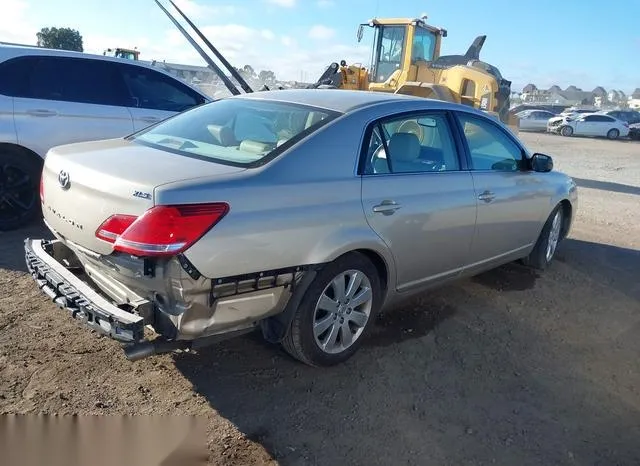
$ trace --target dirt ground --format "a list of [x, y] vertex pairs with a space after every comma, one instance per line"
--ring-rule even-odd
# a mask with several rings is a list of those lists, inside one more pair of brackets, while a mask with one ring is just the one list
[[581, 464], [623, 465], [640, 464], [640, 163], [640, 143], [526, 134], [522, 138], [535, 150], [553, 155], [557, 168], [573, 175], [579, 184], [580, 203], [578, 217], [569, 239], [560, 246], [554, 266], [540, 275], [513, 264], [423, 295], [381, 318], [366, 346], [346, 364], [330, 369], [312, 369], [295, 362], [278, 349], [251, 335], [202, 350], [199, 354], [166, 355], [131, 363], [125, 359], [117, 344], [87, 331], [42, 297], [24, 270], [22, 238], [46, 234], [41, 226], [0, 236], [0, 413], [119, 414], [193, 414], [207, 417], [210, 460], [213, 464], [352, 465], [446, 464], [565, 465]]

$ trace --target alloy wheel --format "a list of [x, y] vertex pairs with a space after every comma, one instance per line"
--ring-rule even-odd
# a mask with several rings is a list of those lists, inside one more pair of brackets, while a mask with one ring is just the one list
[[5, 221], [13, 221], [29, 215], [36, 202], [36, 193], [33, 187], [33, 181], [30, 175], [20, 168], [11, 164], [0, 165], [0, 222]]
[[352, 269], [343, 272], [332, 279], [322, 292], [316, 304], [313, 317], [313, 332], [316, 344], [323, 352], [331, 354], [341, 353], [351, 346], [361, 335], [369, 319], [373, 304], [373, 295], [371, 283], [368, 277], [361, 271]]

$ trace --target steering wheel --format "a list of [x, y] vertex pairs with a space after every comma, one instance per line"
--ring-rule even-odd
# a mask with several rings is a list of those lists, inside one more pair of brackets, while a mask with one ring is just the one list
[[421, 144], [423, 143], [424, 135], [424, 131], [420, 124], [413, 120], [406, 120], [397, 128], [397, 132], [407, 133], [414, 134], [418, 139]]
[[[382, 160], [383, 159], [387, 165], [387, 169], [389, 167], [385, 152], [384, 149], [384, 145], [380, 144], [374, 151], [372, 155], [371, 156], [370, 161], [371, 171], [375, 173], [376, 173], [375, 168], [375, 166], [378, 159]], [[379, 155], [384, 154], [385, 154], [384, 158]], [[391, 171], [390, 168], [389, 171]]]

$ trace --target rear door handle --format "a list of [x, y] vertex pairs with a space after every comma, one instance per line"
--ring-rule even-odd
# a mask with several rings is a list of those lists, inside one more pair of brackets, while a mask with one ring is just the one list
[[383, 200], [380, 204], [373, 206], [372, 210], [376, 213], [381, 213], [384, 215], [390, 215], [402, 207], [394, 201], [390, 200]]
[[26, 111], [26, 113], [32, 116], [45, 117], [50, 116], [54, 116], [58, 115], [58, 112], [53, 110], [45, 109], [31, 109]]
[[493, 201], [495, 198], [495, 194], [490, 191], [486, 190], [478, 196], [478, 199], [483, 201], [487, 203]]

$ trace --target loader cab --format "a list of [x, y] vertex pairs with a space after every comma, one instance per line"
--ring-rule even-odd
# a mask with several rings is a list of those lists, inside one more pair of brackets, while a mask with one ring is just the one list
[[125, 49], [117, 49], [116, 48], [115, 57], [132, 60], [138, 60], [139, 58], [139, 51], [135, 50]]
[[103, 53], [103, 55], [108, 56], [125, 59], [134, 60], [139, 60], [139, 50], [135, 49], [117, 48], [111, 49], [113, 48], [107, 48]]
[[[397, 72], [406, 76], [412, 66], [425, 65], [439, 57], [441, 37], [446, 36], [446, 31], [428, 26], [423, 19], [388, 19], [384, 20], [372, 20], [368, 23], [360, 25], [357, 38], [361, 41], [364, 25], [374, 29], [374, 34], [369, 81], [374, 85], [384, 83]], [[397, 80], [402, 78], [398, 75]]]

